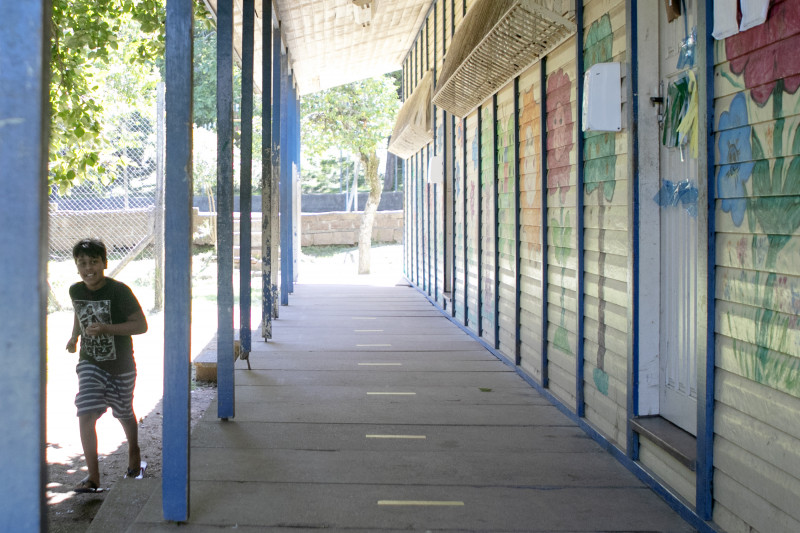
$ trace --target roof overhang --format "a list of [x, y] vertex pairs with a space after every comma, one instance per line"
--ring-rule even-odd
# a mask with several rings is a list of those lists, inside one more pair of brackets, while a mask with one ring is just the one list
[[[273, 26], [280, 27], [283, 51], [289, 55], [289, 65], [300, 95], [311, 93], [398, 70], [412, 45], [434, 0], [273, 0]], [[264, 26], [262, 0], [255, 0], [254, 84], [260, 92], [262, 55], [261, 37]], [[242, 26], [242, 0], [234, 0], [234, 55], [241, 58]], [[218, 0], [205, 0], [208, 9], [215, 18]]]

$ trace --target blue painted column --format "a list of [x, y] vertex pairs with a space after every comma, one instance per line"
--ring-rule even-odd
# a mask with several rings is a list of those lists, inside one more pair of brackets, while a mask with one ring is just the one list
[[699, 78], [700, 93], [705, 96], [706, 118], [705, 123], [701, 122], [699, 136], [705, 134], [706, 142], [707, 210], [707, 241], [708, 245], [706, 278], [707, 286], [706, 334], [705, 361], [700, 367], [697, 378], [698, 394], [697, 455], [696, 505], [698, 515], [705, 520], [711, 520], [713, 515], [714, 435], [715, 376], [716, 346], [715, 342], [716, 318], [716, 229], [715, 221], [716, 209], [715, 165], [714, 108], [714, 40], [712, 35], [713, 25], [709, 23], [713, 15], [713, 6], [711, 0], [698, 4], [698, 28], [705, 28], [705, 34], [699, 46], [702, 71]]
[[[457, 180], [455, 169], [455, 133], [454, 131], [455, 119], [452, 115], [448, 121], [448, 113], [444, 110], [443, 120], [445, 124], [445, 138], [443, 142], [443, 156], [446, 162], [445, 166], [451, 169], [451, 182], [453, 191], [452, 198], [452, 210], [453, 214], [451, 226], [452, 234], [452, 259], [451, 271], [452, 275], [451, 292], [451, 317], [457, 317], [457, 269], [456, 265], [457, 257], [457, 246], [456, 242], [457, 232], [456, 218], [458, 197], [456, 184]], [[443, 36], [443, 46], [446, 40]], [[443, 22], [443, 32], [444, 30], [444, 20]]]
[[2, 415], [0, 426], [0, 469], [4, 482], [0, 494], [0, 531], [43, 531], [47, 529], [45, 433], [47, 263], [48, 245], [47, 171], [50, 115], [49, 97], [50, 19], [50, 1], [21, 2], [0, 0], [3, 21], [0, 25], [0, 163], [3, 190], [0, 196], [0, 244], [4, 253], [0, 265], [0, 293], [3, 299], [0, 309], [0, 333], [2, 340], [0, 383], [0, 408]]
[[281, 54], [280, 66], [281, 70], [280, 141], [281, 152], [280, 167], [280, 261], [281, 267], [280, 296], [281, 305], [288, 305], [290, 267], [291, 259], [291, 221], [290, 216], [291, 206], [289, 201], [290, 195], [290, 182], [291, 150], [289, 140], [289, 133], [291, 122], [290, 81], [288, 70], [288, 54]]
[[640, 224], [639, 211], [639, 190], [640, 186], [638, 128], [639, 108], [638, 65], [640, 60], [639, 55], [638, 6], [636, 2], [630, 2], [626, 11], [627, 47], [630, 51], [629, 71], [626, 96], [630, 103], [627, 120], [630, 125], [628, 147], [628, 172], [632, 184], [630, 213], [631, 227], [629, 241], [630, 257], [629, 262], [630, 268], [629, 281], [631, 288], [631, 300], [633, 304], [629, 306], [628, 319], [631, 326], [628, 338], [629, 346], [627, 384], [628, 389], [626, 433], [626, 456], [636, 462], [639, 458], [639, 436], [633, 429], [631, 422], [639, 413], [639, 316], [638, 309], [640, 304], [639, 289], [639, 228]]
[[541, 385], [545, 388], [549, 386], [548, 365], [548, 342], [547, 338], [549, 317], [548, 312], [548, 224], [547, 211], [548, 207], [547, 172], [547, 71], [546, 64], [547, 60], [546, 56], [540, 60], [541, 114], [540, 124], [542, 129], [540, 133], [541, 175], [540, 181], [541, 185], [541, 251], [542, 273], [541, 289], [542, 295], [541, 317], [542, 322], [541, 329]]
[[251, 277], [252, 227], [251, 219], [252, 203], [253, 98], [254, 42], [254, 27], [255, 11], [254, 0], [243, 0], [242, 50], [241, 129], [240, 214], [239, 237], [239, 260], [240, 328], [241, 358], [247, 358], [251, 349]]
[[272, 265], [271, 291], [272, 317], [278, 318], [279, 303], [278, 286], [278, 268], [280, 235], [279, 228], [280, 196], [280, 175], [282, 152], [281, 134], [282, 112], [282, 46], [280, 28], [273, 28], [272, 92], [272, 178], [271, 241], [272, 251], [271, 255]]
[[468, 291], [469, 277], [468, 244], [468, 197], [467, 174], [467, 120], [465, 116], [461, 121], [462, 129], [462, 144], [460, 148], [462, 156], [461, 174], [461, 179], [463, 195], [462, 202], [462, 250], [464, 285], [464, 305], [464, 316], [463, 325], [469, 326], [469, 289]]
[[492, 223], [494, 227], [494, 244], [494, 284], [493, 323], [494, 327], [493, 336], [493, 347], [499, 350], [499, 288], [500, 284], [499, 279], [499, 215], [498, 181], [499, 177], [498, 172], [498, 139], [497, 116], [497, 92], [492, 97], [492, 134], [493, 138], [492, 149], [493, 167], [492, 174], [493, 184], [492, 188], [493, 208], [493, 218]]
[[272, 175], [273, 171], [272, 156], [273, 145], [272, 134], [272, 76], [273, 42], [272, 3], [268, 2], [263, 5], [262, 24], [262, 129], [262, 176], [261, 180], [262, 198], [262, 238], [261, 242], [262, 288], [262, 314], [261, 335], [265, 340], [272, 339], [272, 311], [273, 305], [271, 288], [272, 284]]
[[520, 329], [521, 313], [521, 277], [520, 268], [521, 264], [520, 253], [521, 248], [520, 179], [520, 130], [519, 118], [520, 114], [519, 95], [519, 77], [515, 77], [513, 84], [514, 131], [513, 135], [514, 143], [514, 183], [515, 197], [514, 201], [515, 219], [515, 256], [514, 265], [515, 287], [515, 335], [514, 354], [516, 366], [521, 364], [521, 333]]
[[[576, 317], [577, 321], [576, 334], [577, 339], [576, 354], [576, 399], [575, 412], [578, 417], [585, 417], [584, 384], [584, 358], [585, 350], [584, 327], [585, 304], [584, 285], [584, 267], [585, 261], [584, 250], [584, 139], [582, 113], [577, 112], [577, 132], [576, 153], [578, 158], [577, 165], [576, 196], [576, 222], [577, 254], [576, 270], [577, 284], [577, 310]], [[578, 30], [576, 34], [577, 79], [577, 102], [583, 102], [583, 86], [584, 64], [583, 41], [583, 2], [578, 2], [576, 6], [576, 23]]]
[[478, 160], [477, 163], [477, 211], [477, 263], [476, 267], [477, 273], [476, 315], [477, 323], [477, 334], [479, 338], [483, 336], [483, 257], [483, 184], [482, 131], [482, 106], [478, 106], [477, 113], [477, 128], [476, 133], [478, 150], [477, 151]]
[[295, 178], [300, 179], [300, 118], [301, 112], [297, 85], [292, 84], [292, 97], [293, 113], [291, 142], [292, 148], [292, 165], [290, 169], [289, 187], [290, 211], [290, 234], [291, 250], [289, 276], [289, 292], [291, 295], [294, 291], [294, 284], [297, 274], [297, 258], [299, 251], [295, 246], [301, 244], [296, 239], [301, 218], [301, 213], [297, 203], [298, 183]]
[[218, 312], [217, 355], [218, 417], [224, 420], [234, 416], [234, 372], [233, 289], [233, 114], [233, 0], [219, 0], [217, 6], [217, 265], [217, 308]]
[[166, 15], [166, 68], [165, 243], [164, 356], [164, 415], [162, 433], [162, 505], [164, 520], [185, 521], [189, 516], [189, 476], [190, 383], [191, 371], [190, 355], [191, 293], [191, 265], [193, 185], [192, 158], [192, 62], [193, 0], [168, 0]]

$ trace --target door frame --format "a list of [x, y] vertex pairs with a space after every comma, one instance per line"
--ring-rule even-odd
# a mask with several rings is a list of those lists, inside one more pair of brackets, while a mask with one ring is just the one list
[[[653, 36], [657, 36], [658, 18], [653, 16], [653, 9], [661, 9], [663, 4], [628, 0], [626, 9], [632, 80], [627, 88], [630, 105], [628, 116], [632, 126], [629, 138], [629, 168], [632, 181], [630, 207], [633, 230], [630, 234], [631, 256], [629, 282], [631, 337], [629, 359], [629, 418], [652, 414], [659, 401], [658, 372], [658, 343], [652, 343], [658, 336], [660, 297], [658, 287], [658, 254], [660, 250], [657, 212], [648, 205], [657, 192], [657, 181], [644, 179], [658, 173], [657, 141], [660, 133], [657, 120], [658, 110], [651, 105], [650, 97], [658, 97], [658, 86], [651, 81], [658, 78], [658, 46], [652, 46]], [[705, 185], [698, 198], [698, 215], [703, 214], [705, 219], [700, 221], [698, 231], [706, 236], [706, 247], [698, 251], [698, 301], [701, 306], [698, 315], [697, 382], [697, 407], [696, 512], [703, 521], [712, 519], [713, 494], [712, 489], [713, 471], [715, 341], [715, 268], [716, 246], [714, 217], [716, 209], [714, 122], [714, 41], [712, 36], [713, 0], [698, 0], [697, 13], [698, 40], [697, 45], [698, 117], [705, 117], [699, 123], [698, 179], [705, 179]], [[628, 422], [628, 457], [638, 462], [639, 446], [638, 435]]]

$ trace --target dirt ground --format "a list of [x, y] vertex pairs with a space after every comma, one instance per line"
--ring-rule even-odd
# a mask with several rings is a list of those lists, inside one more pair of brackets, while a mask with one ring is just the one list
[[[109, 410], [97, 423], [99, 461], [103, 492], [95, 494], [75, 494], [72, 489], [87, 475], [75, 412], [74, 399], [77, 389], [77, 378], [75, 372], [78, 354], [68, 354], [63, 347], [69, 337], [71, 313], [52, 313], [48, 318], [47, 446], [48, 477], [47, 492], [49, 531], [59, 533], [85, 532], [102, 504], [106, 494], [126, 473], [128, 448], [122, 428]], [[137, 361], [137, 382], [134, 395], [134, 409], [139, 419], [139, 440], [142, 459], [148, 463], [146, 477], [161, 478], [162, 399], [163, 393], [163, 320], [161, 314], [148, 317], [149, 331], [145, 334], [134, 338], [135, 357]], [[191, 416], [192, 426], [201, 417], [216, 395], [216, 384], [192, 381]], [[216, 324], [209, 328], [193, 327], [192, 356], [204, 347], [211, 339], [202, 337], [201, 333], [215, 330]], [[192, 315], [213, 316], [209, 311]]]
[[[61, 311], [48, 314], [47, 450], [48, 474], [47, 492], [49, 531], [57, 533], [76, 533], [85, 531], [102, 505], [105, 496], [124, 475], [127, 468], [127, 445], [122, 427], [108, 411], [97, 423], [99, 461], [103, 492], [95, 494], [76, 494], [72, 489], [87, 475], [75, 412], [74, 399], [77, 389], [77, 377], [75, 371], [78, 355], [66, 353], [65, 346], [72, 329], [72, 311]], [[139, 419], [139, 440], [143, 460], [148, 463], [146, 477], [161, 478], [162, 397], [163, 393], [163, 317], [160, 313], [147, 315], [149, 329], [146, 334], [134, 337], [134, 347], [137, 366], [137, 380], [134, 398], [134, 409]], [[402, 276], [402, 245], [372, 247], [372, 274], [365, 276], [357, 274], [358, 253], [353, 249], [312, 250], [300, 254], [299, 281], [305, 283], [340, 283], [394, 285]], [[211, 299], [195, 299], [192, 309], [191, 358], [195, 357], [212, 339], [217, 327], [215, 302]], [[192, 381], [191, 397], [191, 425], [201, 418], [209, 405], [216, 398], [216, 385]], [[259, 309], [254, 309], [251, 324], [259, 324]]]

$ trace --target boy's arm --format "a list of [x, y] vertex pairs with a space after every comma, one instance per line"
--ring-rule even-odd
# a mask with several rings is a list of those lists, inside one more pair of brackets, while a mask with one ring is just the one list
[[126, 321], [118, 324], [112, 324], [94, 323], [86, 328], [86, 334], [92, 336], [103, 334], [122, 336], [136, 335], [145, 333], [148, 328], [145, 316], [141, 310], [138, 310], [127, 317]]
[[78, 319], [77, 314], [74, 314], [74, 319], [72, 333], [71, 337], [68, 342], [66, 347], [67, 351], [71, 353], [75, 353], [77, 345], [78, 338], [81, 333], [80, 324]]

